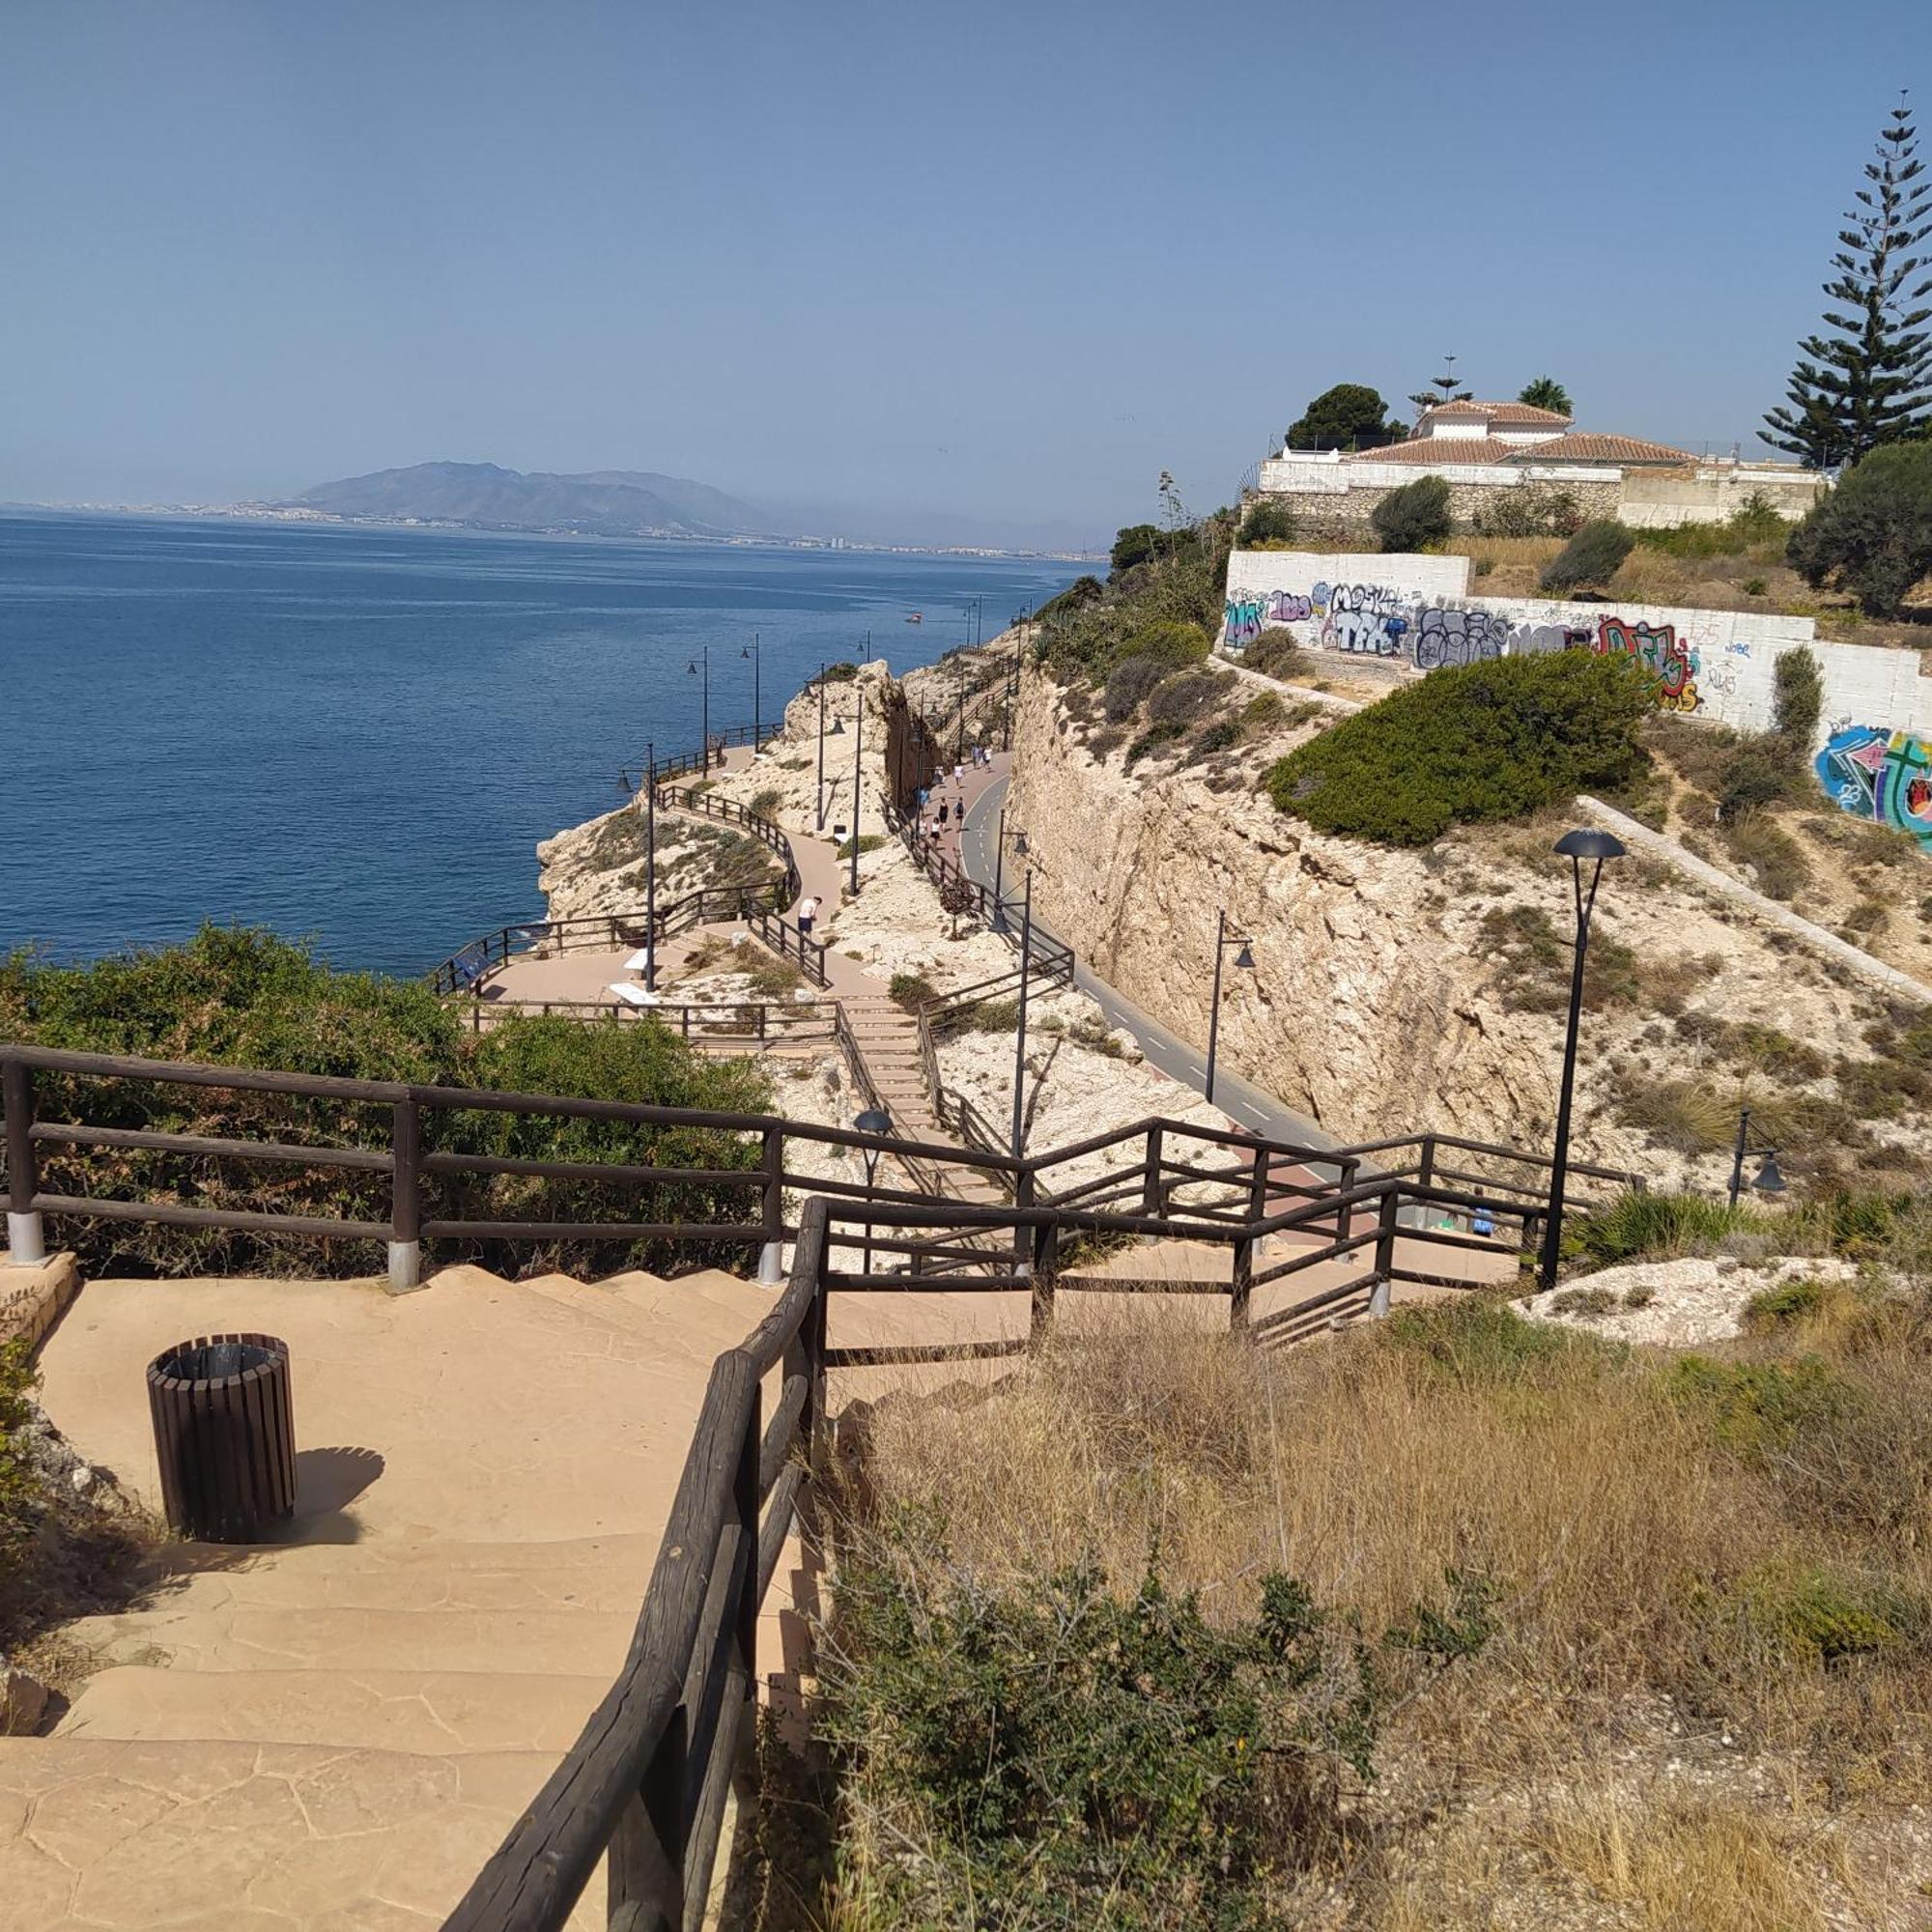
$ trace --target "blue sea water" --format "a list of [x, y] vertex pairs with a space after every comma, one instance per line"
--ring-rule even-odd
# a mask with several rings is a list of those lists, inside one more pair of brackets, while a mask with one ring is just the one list
[[263, 924], [312, 941], [334, 964], [413, 973], [478, 932], [539, 912], [534, 842], [620, 802], [614, 775], [654, 739], [661, 751], [696, 747], [701, 682], [686, 666], [708, 643], [712, 728], [752, 723], [753, 664], [740, 654], [759, 635], [763, 715], [772, 719], [822, 660], [862, 657], [867, 640], [899, 671], [929, 662], [968, 637], [962, 604], [981, 597], [985, 638], [1072, 581], [1075, 564], [149, 518], [13, 513], [0, 516], [0, 948], [31, 942], [65, 959], [185, 938], [204, 920]]

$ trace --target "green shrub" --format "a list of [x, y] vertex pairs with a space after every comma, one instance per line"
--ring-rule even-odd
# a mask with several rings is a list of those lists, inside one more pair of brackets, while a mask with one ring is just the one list
[[1524, 1320], [1492, 1296], [1470, 1296], [1433, 1306], [1397, 1307], [1375, 1331], [1380, 1345], [1416, 1358], [1432, 1379], [1463, 1389], [1483, 1389], [1510, 1383], [1589, 1357], [1580, 1352], [1600, 1347], [1595, 1338]]
[[1760, 1463], [1790, 1450], [1801, 1437], [1825, 1435], [1842, 1426], [1859, 1399], [1858, 1388], [1820, 1357], [1806, 1356], [1791, 1362], [1726, 1360], [1691, 1353], [1679, 1358], [1666, 1373], [1666, 1387], [1674, 1399], [1704, 1411], [1719, 1441], [1743, 1459]]
[[1701, 1195], [1628, 1190], [1593, 1213], [1570, 1222], [1565, 1233], [1588, 1258], [1604, 1265], [1647, 1259], [1665, 1259], [1715, 1252], [1729, 1236], [1767, 1225], [1763, 1211], [1748, 1208], [1730, 1208], [1725, 1202]]
[[1184, 668], [1205, 662], [1210, 653], [1211, 641], [1207, 631], [1197, 624], [1174, 620], [1156, 620], [1138, 626], [1128, 635], [1124, 647], [1124, 654], [1146, 658], [1173, 668]]
[[1194, 1595], [1170, 1596], [1152, 1572], [1123, 1600], [1091, 1565], [990, 1588], [961, 1579], [941, 1551], [908, 1550], [904, 1529], [854, 1551], [840, 1566], [836, 1644], [822, 1658], [820, 1723], [838, 1775], [848, 1838], [879, 1830], [892, 1844], [918, 1843], [919, 1856], [867, 1859], [868, 1922], [907, 1926], [1246, 1927], [1279, 1922], [1274, 1901], [1305, 1849], [1295, 1838], [1333, 1828], [1338, 1765], [1370, 1778], [1394, 1657], [1417, 1657], [1435, 1667], [1481, 1650], [1490, 1633], [1487, 1591], [1457, 1577], [1447, 1607], [1421, 1605], [1375, 1641], [1279, 1573], [1261, 1579], [1259, 1613], [1219, 1628], [1206, 1620]]
[[936, 989], [923, 974], [902, 971], [894, 974], [889, 984], [890, 997], [908, 1011], [916, 1012], [921, 1009], [933, 1003], [940, 997]]
[[1544, 567], [1539, 579], [1543, 590], [1563, 596], [1581, 586], [1605, 587], [1628, 555], [1635, 540], [1633, 532], [1614, 520], [1597, 520], [1584, 524], [1570, 540], [1563, 551]]
[[1815, 737], [1822, 717], [1823, 682], [1819, 663], [1811, 649], [1802, 646], [1779, 653], [1774, 664], [1774, 699], [1775, 732], [1792, 748], [1796, 758], [1803, 760]]
[[1097, 578], [1089, 573], [1078, 578], [1067, 588], [1040, 606], [1035, 614], [1037, 621], [1044, 622], [1059, 617], [1070, 616], [1101, 599], [1104, 593], [1103, 585]]
[[[206, 927], [188, 944], [70, 967], [50, 967], [19, 954], [0, 962], [0, 1037], [69, 1049], [432, 1086], [464, 1086], [732, 1112], [762, 1112], [768, 1092], [749, 1063], [706, 1060], [651, 1021], [582, 1025], [562, 1018], [510, 1017], [477, 1037], [426, 984], [330, 971], [303, 950], [262, 930]], [[105, 1152], [48, 1145], [42, 1156], [43, 1186], [49, 1192], [387, 1222], [386, 1175], [227, 1161], [158, 1151]], [[273, 1139], [357, 1150], [388, 1147], [389, 1104], [97, 1081], [85, 1076], [43, 1073], [36, 1079], [42, 1118], [214, 1138]], [[91, 1274], [283, 1274], [354, 1276], [381, 1269], [381, 1242], [334, 1239], [326, 1242], [243, 1231], [63, 1219], [59, 1234]], [[430, 1151], [733, 1170], [756, 1165], [755, 1146], [729, 1133], [430, 1108], [421, 1117]], [[745, 1187], [684, 1183], [645, 1188], [462, 1174], [428, 1179], [428, 1218], [730, 1222], [750, 1219], [757, 1196]], [[664, 1242], [499, 1245], [441, 1238], [430, 1245], [435, 1263], [473, 1258], [497, 1268], [595, 1270], [728, 1261], [730, 1249], [682, 1255]]]
[[1780, 1659], [1828, 1666], [1922, 1642], [1932, 1625], [1926, 1603], [1889, 1579], [1815, 1567], [1761, 1571], [1745, 1579], [1736, 1599], [1736, 1612], [1749, 1636]]
[[1240, 716], [1245, 725], [1258, 730], [1271, 729], [1283, 723], [1288, 709], [1280, 696], [1272, 693], [1263, 693], [1251, 697], [1243, 707]]
[[1452, 526], [1449, 484], [1439, 476], [1425, 476], [1387, 492], [1370, 515], [1383, 554], [1417, 552], [1449, 536]]
[[1746, 810], [1719, 826], [1731, 857], [1752, 869], [1758, 889], [1773, 897], [1789, 902], [1811, 882], [1811, 867], [1801, 845], [1769, 814], [1761, 810]]
[[1239, 547], [1250, 549], [1286, 549], [1292, 547], [1296, 536], [1295, 521], [1289, 505], [1278, 498], [1262, 497], [1250, 505], [1240, 525], [1237, 540]]
[[1212, 755], [1231, 749], [1239, 742], [1243, 734], [1242, 724], [1236, 719], [1223, 719], [1212, 724], [1196, 738], [1192, 754], [1198, 757]]
[[1806, 1277], [1765, 1290], [1751, 1297], [1743, 1310], [1743, 1323], [1747, 1329], [1771, 1330], [1813, 1320], [1839, 1301], [1848, 1292], [1839, 1285], [1829, 1285]]
[[1150, 720], [1154, 724], [1186, 726], [1199, 721], [1218, 700], [1226, 689], [1222, 679], [1209, 672], [1203, 671], [1174, 677], [1159, 685], [1149, 698], [1147, 707]]
[[1478, 534], [1502, 538], [1571, 537], [1581, 526], [1583, 519], [1576, 497], [1570, 491], [1525, 486], [1494, 492], [1493, 499], [1476, 512], [1472, 526]]
[[1156, 686], [1174, 674], [1174, 667], [1152, 656], [1136, 655], [1122, 660], [1108, 674], [1103, 696], [1103, 712], [1108, 722], [1119, 724], [1133, 716]]
[[[885, 847], [891, 842], [887, 836], [872, 834], [857, 835], [857, 854], [863, 856]], [[849, 861], [854, 855], [854, 838], [850, 836], [838, 846], [836, 856], [842, 861]]]
[[1295, 642], [1292, 634], [1284, 629], [1265, 630], [1249, 644], [1241, 655], [1241, 663], [1244, 668], [1273, 678], [1286, 679], [1301, 675], [1310, 668], [1310, 653]]
[[852, 661], [838, 661], [827, 666], [823, 673], [823, 680], [827, 683], [840, 683], [856, 680], [860, 667]]
[[1776, 738], [1751, 736], [1740, 739], [1723, 763], [1717, 813], [1720, 824], [1790, 796], [1795, 786], [1795, 772], [1782, 741]]
[[[1519, 901], [1492, 907], [1485, 913], [1479, 928], [1487, 952], [1495, 959], [1501, 1000], [1508, 1010], [1552, 1012], [1567, 1010], [1572, 964], [1571, 939], [1559, 933], [1549, 916], [1540, 907]], [[1582, 1004], [1589, 1009], [1637, 1002], [1642, 988], [1632, 950], [1600, 931], [1595, 935], [1586, 957]]]
[[767, 787], [755, 793], [749, 803], [748, 810], [754, 816], [769, 819], [773, 818], [782, 802], [783, 794], [778, 787]]
[[1560, 652], [1443, 668], [1355, 714], [1281, 758], [1268, 777], [1276, 807], [1325, 830], [1397, 845], [1428, 844], [1455, 824], [1515, 818], [1583, 792], [1630, 783], [1647, 765], [1636, 734], [1651, 706], [1644, 679], [1629, 662], [1578, 652]]
[[1720, 523], [1704, 523], [1636, 530], [1636, 541], [1644, 547], [1689, 560], [1742, 554], [1765, 546], [1776, 546], [1780, 551], [1793, 527], [1760, 493], [1753, 493], [1730, 518]]
[[1834, 580], [1856, 597], [1864, 615], [1881, 618], [1896, 617], [1912, 586], [1932, 571], [1932, 440], [1881, 445], [1846, 471], [1833, 491], [1796, 526], [1787, 543], [1787, 559], [1814, 588]]

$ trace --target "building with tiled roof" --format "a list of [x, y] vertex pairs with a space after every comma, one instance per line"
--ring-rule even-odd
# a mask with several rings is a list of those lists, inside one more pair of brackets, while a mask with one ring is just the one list
[[1422, 412], [1409, 438], [1387, 446], [1347, 452], [1284, 450], [1260, 466], [1253, 482], [1260, 493], [1291, 498], [1313, 526], [1362, 525], [1386, 492], [1422, 475], [1440, 474], [1450, 483], [1452, 514], [1459, 523], [1480, 519], [1497, 493], [1520, 488], [1563, 492], [1578, 514], [1654, 526], [1721, 520], [1757, 496], [1788, 517], [1802, 516], [1827, 487], [1823, 477], [1790, 464], [1706, 460], [1675, 446], [1622, 434], [1576, 429], [1566, 414], [1521, 403], [1469, 398], [1435, 404]]

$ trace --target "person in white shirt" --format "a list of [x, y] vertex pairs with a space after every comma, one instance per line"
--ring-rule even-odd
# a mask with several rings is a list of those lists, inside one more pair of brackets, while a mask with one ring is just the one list
[[797, 923], [801, 934], [808, 935], [811, 932], [819, 903], [817, 896], [808, 895], [799, 902], [797, 909]]

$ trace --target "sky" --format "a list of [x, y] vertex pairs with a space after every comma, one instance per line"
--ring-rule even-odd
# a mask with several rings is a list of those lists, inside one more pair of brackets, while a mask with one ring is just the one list
[[1581, 425], [1727, 450], [1778, 400], [1860, 168], [1902, 84], [1932, 109], [1932, 6], [1901, 0], [1817, 10], [1780, 0], [1550, 5], [1069, 4], [632, 4], [324, 0], [4, 0], [0, 41], [0, 501], [221, 501], [287, 496], [326, 479], [439, 458], [533, 469], [650, 469], [701, 479], [763, 505], [822, 505], [1087, 538], [1153, 515], [1163, 469], [1196, 509], [1224, 502], [1312, 395], [1339, 380], [1372, 383], [1397, 405], [1451, 354], [1476, 395], [1503, 398], [1545, 371], [1569, 386]]

